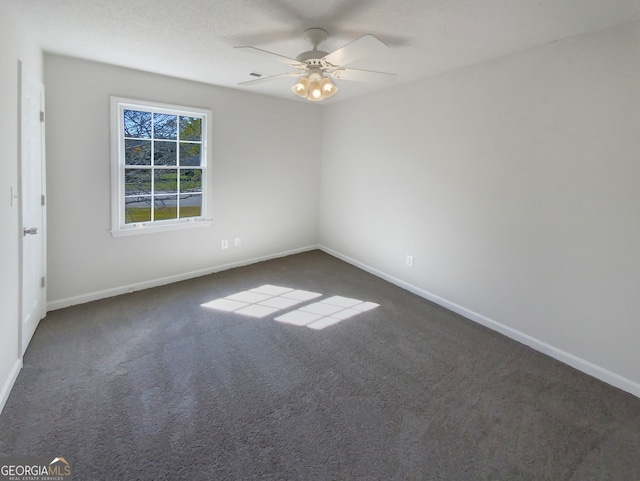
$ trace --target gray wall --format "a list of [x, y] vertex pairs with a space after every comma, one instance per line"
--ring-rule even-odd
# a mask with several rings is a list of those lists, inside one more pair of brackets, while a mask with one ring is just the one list
[[[550, 354], [640, 395], [640, 313], [638, 299], [640, 288], [640, 158], [640, 27], [635, 25], [566, 40], [434, 78], [325, 107], [321, 191], [320, 243], [338, 254]], [[404, 265], [407, 253], [416, 257], [413, 270]]]
[[[59, 307], [121, 292], [122, 286], [143, 286], [195, 272], [304, 248], [317, 243], [319, 188], [319, 137], [315, 130], [321, 123], [321, 110], [312, 105], [268, 97], [55, 55], [45, 55], [45, 74], [47, 93], [47, 137], [49, 242], [48, 247], [49, 307]], [[209, 161], [213, 181], [211, 190], [213, 227], [113, 238], [110, 233], [110, 151], [109, 100], [111, 95], [212, 109], [213, 136], [210, 140]], [[231, 240], [229, 250], [220, 250], [221, 239]], [[235, 236], [243, 238], [241, 247], [232, 246]]]
[[6, 0], [0, 0], [0, 106], [0, 312], [0, 411], [21, 366], [21, 354], [19, 348], [19, 292], [20, 278], [19, 255], [20, 251], [19, 212], [17, 198], [12, 205], [11, 198], [12, 188], [14, 193], [18, 192], [19, 139], [18, 135], [19, 117], [18, 113], [19, 99], [19, 61], [37, 78], [42, 78], [42, 55], [28, 28], [28, 24], [16, 13], [13, 6]]

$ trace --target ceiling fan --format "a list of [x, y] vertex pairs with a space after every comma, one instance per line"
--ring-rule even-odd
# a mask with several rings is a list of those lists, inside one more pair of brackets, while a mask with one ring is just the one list
[[234, 47], [240, 50], [260, 55], [288, 65], [298, 71], [270, 76], [266, 76], [239, 83], [239, 85], [250, 85], [285, 77], [300, 77], [292, 87], [292, 91], [299, 97], [312, 101], [318, 101], [331, 97], [338, 91], [338, 87], [330, 79], [336, 79], [374, 83], [382, 83], [396, 75], [391, 73], [351, 68], [345, 66], [366, 56], [382, 52], [387, 48], [385, 44], [372, 35], [365, 35], [339, 49], [329, 53], [318, 49], [318, 45], [328, 38], [327, 32], [321, 28], [311, 28], [304, 31], [303, 37], [311, 44], [312, 50], [303, 52], [294, 59], [258, 48], [249, 46]]

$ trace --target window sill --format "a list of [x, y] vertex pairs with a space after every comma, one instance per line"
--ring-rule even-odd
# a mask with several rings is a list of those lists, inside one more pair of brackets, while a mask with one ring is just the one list
[[145, 225], [146, 224], [134, 225], [121, 229], [116, 229], [109, 231], [113, 237], [121, 237], [137, 235], [148, 234], [181, 230], [204, 227], [209, 227], [213, 225], [213, 220], [193, 220], [191, 221], [186, 221], [173, 223]]

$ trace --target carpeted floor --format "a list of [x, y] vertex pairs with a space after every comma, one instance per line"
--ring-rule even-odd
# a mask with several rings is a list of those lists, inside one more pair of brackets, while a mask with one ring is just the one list
[[[602, 383], [321, 252], [313, 251], [175, 284], [51, 312], [40, 325], [25, 356], [24, 365], [0, 419], [0, 455], [64, 456], [70, 463], [76, 480], [371, 480], [640, 481], [640, 399]], [[200, 306], [205, 303], [267, 284], [323, 294], [261, 318]], [[322, 329], [276, 321], [278, 317], [335, 296], [380, 304], [351, 316]]]

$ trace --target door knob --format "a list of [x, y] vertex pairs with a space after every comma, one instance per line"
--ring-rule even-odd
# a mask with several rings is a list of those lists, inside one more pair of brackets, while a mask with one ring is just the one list
[[33, 235], [37, 234], [38, 230], [38, 228], [37, 227], [33, 227], [28, 229], [27, 228], [23, 228], [23, 236], [29, 235]]

